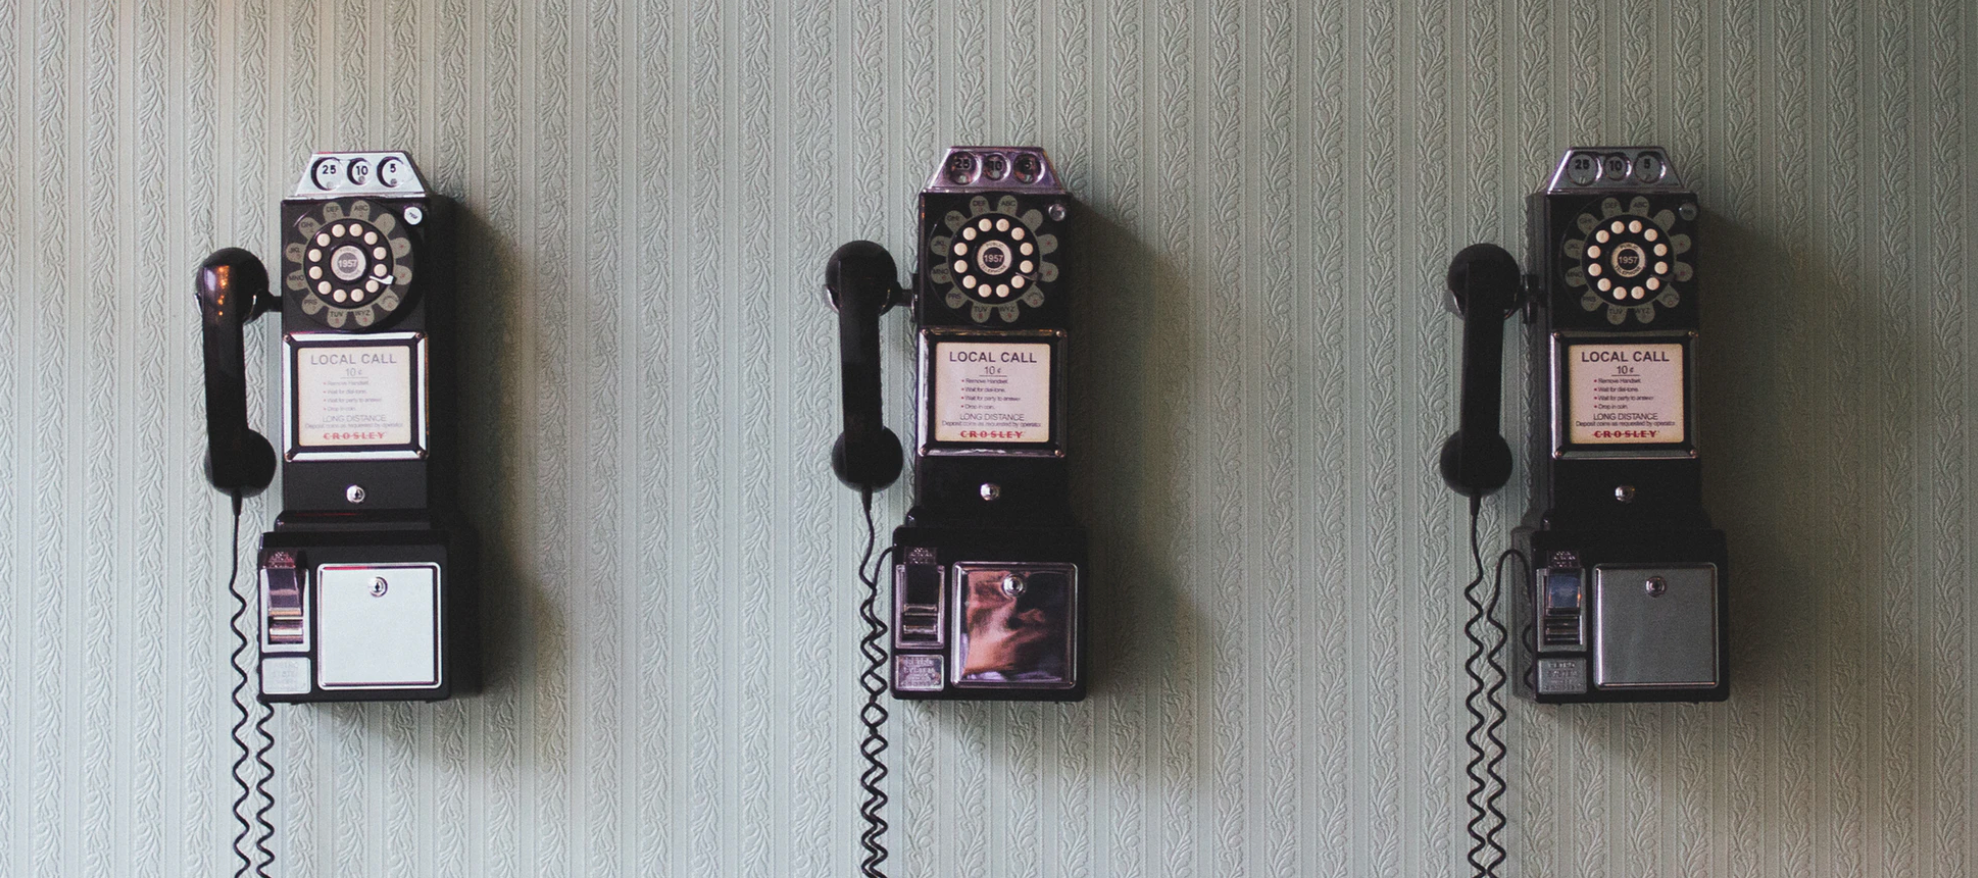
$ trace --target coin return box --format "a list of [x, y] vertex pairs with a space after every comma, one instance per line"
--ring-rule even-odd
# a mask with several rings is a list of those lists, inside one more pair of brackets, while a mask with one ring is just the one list
[[1593, 572], [1594, 646], [1592, 682], [1597, 689], [1687, 689], [1713, 687], [1720, 681], [1717, 631], [1718, 585], [1717, 569], [1714, 565], [1667, 566], [1597, 565]]
[[945, 610], [944, 567], [921, 559], [910, 559], [910, 563], [898, 565], [895, 585], [896, 589], [895, 648], [900, 649], [937, 649], [945, 646], [944, 626]]
[[398, 565], [326, 565], [319, 567], [317, 685], [324, 690], [371, 688], [430, 688], [439, 686], [440, 625], [439, 567], [430, 563]]

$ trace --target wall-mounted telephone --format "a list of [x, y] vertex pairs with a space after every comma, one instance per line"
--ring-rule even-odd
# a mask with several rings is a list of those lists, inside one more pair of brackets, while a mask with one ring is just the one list
[[1712, 528], [1703, 507], [1694, 400], [1698, 379], [1697, 200], [1659, 147], [1587, 147], [1567, 150], [1543, 189], [1527, 199], [1527, 290], [1520, 290], [1515, 261], [1490, 244], [1467, 248], [1451, 266], [1451, 293], [1466, 322], [1462, 429], [1443, 450], [1443, 473], [1454, 488], [1475, 498], [1502, 485], [1511, 461], [1497, 430], [1497, 375], [1503, 316], [1524, 306], [1531, 360], [1531, 504], [1514, 542], [1529, 565], [1529, 577], [1511, 592], [1512, 685], [1520, 695], [1543, 702], [1722, 700], [1728, 696], [1725, 630], [1729, 568], [1724, 533]]
[[[467, 528], [451, 518], [446, 420], [447, 344], [435, 228], [445, 207], [404, 152], [325, 153], [312, 156], [292, 196], [282, 202], [280, 450], [283, 509], [258, 553], [259, 698], [266, 702], [444, 699], [461, 683], [465, 670], [461, 596], [471, 555]], [[208, 472], [215, 487], [239, 495], [260, 491], [272, 478], [278, 454], [246, 421], [243, 340], [245, 322], [276, 305], [263, 264], [245, 250], [230, 248], [210, 255], [196, 273], [196, 293], [202, 315], [209, 435]]]
[[905, 523], [894, 531], [889, 687], [896, 698], [1077, 700], [1085, 693], [1083, 638], [1086, 537], [1069, 510], [1064, 407], [1068, 309], [1063, 246], [1071, 200], [1044, 151], [1035, 148], [961, 147], [950, 149], [920, 195], [918, 241], [923, 262], [910, 298], [897, 286], [893, 259], [876, 243], [855, 241], [839, 249], [828, 264], [826, 289], [840, 316], [846, 429], [833, 449], [834, 469], [846, 484], [869, 492], [883, 488], [899, 472], [899, 441], [879, 423], [878, 316], [895, 304], [910, 304], [918, 331], [918, 431], [913, 445], [914, 501]]
[[[1506, 856], [1500, 841], [1504, 711], [1499, 697], [1507, 675], [1519, 695], [1542, 702], [1711, 701], [1728, 697], [1725, 624], [1729, 567], [1724, 534], [1712, 528], [1702, 506], [1694, 408], [1699, 301], [1695, 262], [1697, 201], [1659, 147], [1577, 147], [1567, 151], [1544, 186], [1527, 201], [1527, 264], [1532, 273], [1521, 277], [1515, 258], [1494, 244], [1476, 244], [1458, 253], [1448, 269], [1448, 304], [1464, 321], [1460, 427], [1440, 450], [1442, 478], [1470, 501], [1470, 541], [1477, 572], [1464, 591], [1472, 609], [1468, 746], [1470, 862], [1476, 875], [1491, 878]], [[1522, 311], [1529, 328], [1532, 489], [1528, 513], [1496, 565], [1500, 583], [1506, 560], [1524, 561], [1511, 589], [1509, 629], [1496, 620], [1497, 587], [1484, 588], [1486, 572], [1477, 531], [1481, 499], [1507, 482], [1514, 459], [1499, 431], [1503, 321]], [[1500, 662], [1507, 634], [1513, 646], [1509, 671]]]
[[[871, 571], [861, 562], [866, 597], [865, 741], [863, 875], [880, 877], [884, 764], [882, 692], [904, 699], [1079, 700], [1085, 694], [1086, 534], [1070, 514], [1064, 389], [1069, 316], [1064, 243], [1073, 205], [1045, 151], [1030, 147], [956, 147], [949, 149], [920, 195], [916, 242], [921, 261], [910, 295], [897, 284], [897, 267], [883, 246], [862, 240], [839, 247], [827, 263], [825, 292], [839, 319], [844, 429], [830, 453], [835, 474], [862, 494], [870, 530], [872, 494], [895, 481], [903, 465], [901, 441], [881, 423], [878, 317], [897, 304], [910, 304], [918, 334], [917, 427], [913, 442], [914, 486], [912, 508]], [[890, 614], [876, 612], [882, 578], [890, 584]]]

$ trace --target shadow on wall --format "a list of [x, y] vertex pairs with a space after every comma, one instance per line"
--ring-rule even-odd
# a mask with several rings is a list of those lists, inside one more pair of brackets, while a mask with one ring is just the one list
[[[1822, 340], [1836, 323], [1858, 329], [1866, 338], [1891, 338], [1872, 311], [1844, 313], [1842, 304], [1862, 297], [1843, 288], [1838, 267], [1807, 246], [1795, 247], [1768, 228], [1706, 210], [1698, 266], [1707, 284], [1699, 349], [1698, 410], [1706, 508], [1728, 538], [1732, 568], [1729, 631], [1733, 700], [1810, 696], [1810, 690], [1783, 692], [1808, 685], [1823, 628], [1822, 606], [1857, 603], [1860, 578], [1847, 574], [1846, 551], [1867, 552], [1862, 527], [1873, 507], [1839, 509], [1821, 501], [1837, 474], [1862, 472], [1863, 466], [1832, 441], [1846, 420], [1833, 405], [1834, 354]], [[1905, 349], [1875, 351], [1880, 356], [1909, 357]]]
[[458, 421], [452, 428], [459, 454], [459, 484], [454, 496], [464, 518], [478, 533], [477, 579], [467, 590], [469, 630], [477, 639], [469, 646], [479, 675], [481, 693], [493, 693], [514, 683], [523, 656], [534, 653], [531, 630], [561, 630], [561, 619], [543, 618], [561, 608], [536, 599], [526, 577], [530, 566], [519, 550], [524, 540], [526, 497], [533, 483], [520, 436], [530, 383], [529, 362], [517, 337], [524, 297], [519, 288], [524, 272], [514, 245], [465, 202], [456, 202], [453, 212], [449, 296], [456, 306]]

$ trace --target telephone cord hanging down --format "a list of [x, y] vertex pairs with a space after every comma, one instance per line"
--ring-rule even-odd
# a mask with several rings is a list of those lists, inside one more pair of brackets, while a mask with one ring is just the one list
[[273, 712], [263, 704], [256, 720], [252, 709], [256, 703], [248, 661], [254, 644], [248, 626], [250, 607], [247, 595], [237, 588], [240, 566], [239, 535], [243, 501], [238, 489], [231, 494], [232, 534], [226, 549], [232, 559], [227, 589], [238, 605], [230, 624], [238, 643], [230, 661], [238, 679], [231, 699], [239, 717], [230, 734], [240, 753], [230, 772], [239, 792], [231, 808], [239, 829], [232, 846], [240, 862], [235, 878], [269, 878], [268, 870], [275, 858], [270, 845], [274, 830], [268, 816], [274, 805], [268, 786], [275, 772], [268, 758], [273, 742], [267, 727]]
[[1524, 557], [1514, 548], [1501, 553], [1487, 594], [1483, 593], [1485, 573], [1479, 535], [1481, 497], [1472, 495], [1469, 504], [1469, 539], [1475, 574], [1463, 591], [1472, 613], [1464, 632], [1473, 647], [1463, 669], [1473, 684], [1464, 705], [1472, 721], [1465, 739], [1472, 755], [1465, 769], [1471, 785], [1466, 799], [1472, 814], [1466, 828], [1472, 843], [1467, 856], [1475, 878], [1499, 878], [1498, 869], [1507, 857], [1499, 836], [1506, 823], [1500, 802], [1506, 787], [1500, 770], [1506, 753], [1501, 731], [1507, 715], [1501, 698], [1506, 676], [1501, 657], [1508, 630], [1496, 619], [1505, 560]]
[[881, 867], [889, 853], [882, 840], [889, 826], [880, 814], [888, 799], [880, 784], [889, 773], [880, 756], [889, 745], [882, 728], [890, 716], [880, 699], [887, 689], [884, 674], [886, 652], [883, 644], [888, 628], [876, 611], [879, 580], [887, 558], [895, 550], [890, 546], [875, 557], [876, 531], [872, 508], [872, 491], [865, 490], [860, 493], [868, 538], [859, 564], [859, 576], [867, 591], [860, 605], [860, 616], [867, 628], [859, 647], [868, 664], [860, 676], [860, 684], [867, 696], [858, 716], [866, 732], [859, 749], [866, 766], [858, 780], [866, 797], [858, 812], [866, 826], [859, 839], [865, 854], [859, 869], [862, 878], [887, 878]]

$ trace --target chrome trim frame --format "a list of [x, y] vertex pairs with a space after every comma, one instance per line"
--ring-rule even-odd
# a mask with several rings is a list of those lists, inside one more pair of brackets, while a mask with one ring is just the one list
[[[1694, 406], [1696, 390], [1695, 347], [1697, 332], [1693, 330], [1629, 332], [1554, 331], [1550, 335], [1549, 392], [1551, 411], [1552, 458], [1556, 460], [1586, 460], [1609, 459], [1651, 460], [1694, 459], [1698, 457]], [[1617, 449], [1569, 448], [1565, 421], [1569, 415], [1569, 403], [1563, 396], [1566, 386], [1564, 351], [1569, 346], [1581, 343], [1604, 343], [1681, 344], [1684, 352], [1683, 398], [1684, 440], [1681, 448], [1648, 449], [1636, 448]]]
[[[283, 338], [282, 381], [283, 460], [302, 462], [367, 460], [418, 460], [427, 458], [430, 453], [429, 337], [420, 332], [361, 333], [310, 331], [285, 334]], [[296, 440], [294, 359], [299, 349], [297, 342], [311, 346], [388, 344], [410, 342], [408, 346], [415, 352], [413, 382], [415, 419], [413, 448], [376, 451], [341, 451], [299, 450]]]
[[[318, 151], [310, 157], [291, 197], [295, 199], [328, 200], [345, 197], [364, 196], [411, 199], [423, 199], [430, 194], [422, 175], [408, 153], [403, 151]], [[354, 166], [362, 168], [361, 180], [352, 180], [349, 169]], [[380, 183], [380, 171], [392, 179]]]
[[[943, 154], [922, 193], [961, 193], [995, 191], [1038, 194], [1068, 194], [1062, 183], [1049, 156], [1043, 148], [1034, 146], [950, 146]], [[959, 153], [969, 154], [974, 158], [975, 170], [967, 184], [957, 184], [947, 179], [946, 170], [949, 159]], [[1016, 160], [1019, 155], [1033, 155], [1041, 161], [1041, 171], [1037, 180], [1027, 183], [1017, 180], [1014, 171]], [[1005, 157], [1010, 169], [1003, 178], [996, 180], [985, 180], [982, 175], [982, 154], [999, 154]]]
[[[1008, 562], [960, 561], [949, 565], [950, 582], [948, 587], [952, 589], [950, 651], [947, 672], [949, 686], [959, 689], [1011, 689], [1052, 690], [1073, 689], [1079, 685], [1079, 650], [1082, 627], [1082, 587], [1078, 565], [1067, 562]], [[962, 591], [966, 586], [966, 573], [970, 569], [1045, 570], [1064, 573], [1068, 580], [1065, 659], [1066, 667], [1064, 680], [1057, 682], [989, 681], [969, 681], [963, 679], [966, 614]]]
[[[1564, 151], [1542, 190], [1545, 194], [1579, 194], [1633, 190], [1648, 192], [1686, 191], [1687, 187], [1667, 156], [1667, 151], [1660, 146], [1575, 146]], [[1628, 172], [1619, 181], [1608, 181], [1597, 169], [1594, 181], [1585, 185], [1573, 183], [1569, 171], [1569, 163], [1576, 155], [1591, 154], [1599, 158], [1616, 153], [1626, 154], [1629, 162]], [[1663, 171], [1656, 181], [1644, 183], [1634, 178], [1635, 163], [1644, 155], [1652, 156], [1661, 162]]]
[[[369, 564], [356, 563], [318, 564], [314, 569], [316, 583], [321, 583], [323, 571], [331, 569], [350, 569], [375, 570], [428, 568], [432, 571], [434, 588], [434, 682], [430, 684], [380, 684], [376, 683], [325, 685], [321, 682], [322, 662], [319, 655], [312, 670], [312, 685], [324, 692], [375, 689], [413, 690], [442, 688], [447, 684], [445, 630], [446, 604], [444, 576], [441, 565], [431, 562], [386, 562]], [[313, 609], [317, 618], [321, 618], [322, 589], [318, 587], [315, 592]]]
[[[925, 457], [964, 456], [987, 457], [1062, 458], [1067, 454], [1066, 391], [1067, 374], [1063, 364], [1068, 345], [1068, 333], [1060, 329], [1002, 330], [937, 327], [918, 330], [917, 455]], [[1046, 343], [1052, 345], [1050, 388], [1051, 439], [1036, 448], [951, 447], [960, 443], [942, 443], [945, 447], [936, 447], [932, 437], [933, 375], [933, 344], [950, 339], [1014, 343]]]

